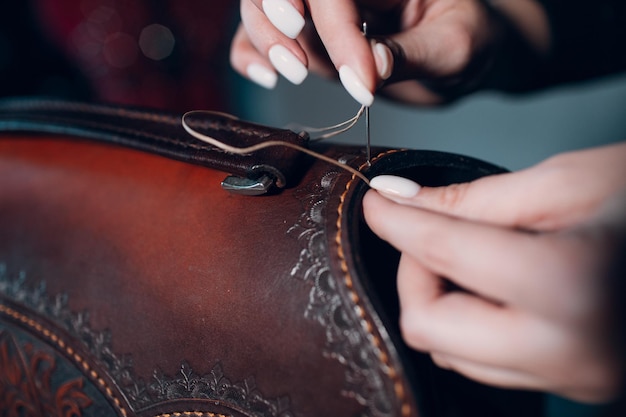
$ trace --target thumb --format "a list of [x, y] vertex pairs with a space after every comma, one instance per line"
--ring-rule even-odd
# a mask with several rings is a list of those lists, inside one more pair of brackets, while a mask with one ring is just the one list
[[389, 175], [382, 175], [371, 179], [371, 187], [379, 191], [384, 196], [400, 204], [421, 208], [465, 219], [503, 226], [545, 230], [554, 230], [563, 226], [559, 224], [560, 212], [567, 210], [556, 195], [553, 188], [545, 185], [540, 176], [534, 175], [526, 170], [517, 172], [502, 174], [485, 177], [471, 182], [454, 184], [441, 187], [422, 187], [405, 178]]

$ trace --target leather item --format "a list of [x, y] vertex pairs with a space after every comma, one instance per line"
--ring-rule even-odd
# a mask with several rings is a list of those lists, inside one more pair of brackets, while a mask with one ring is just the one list
[[[221, 150], [192, 137], [182, 128], [181, 115], [142, 109], [98, 104], [31, 98], [0, 99], [0, 130], [55, 133], [92, 139], [123, 145], [191, 163], [213, 168], [243, 177], [258, 178], [264, 175], [270, 176], [277, 187], [282, 188], [288, 185], [288, 178], [297, 181], [299, 173], [300, 152], [286, 147], [271, 147], [255, 152], [254, 158], [244, 155], [228, 154]], [[193, 115], [187, 119], [190, 126], [201, 133], [211, 136], [231, 146], [246, 147], [265, 141], [278, 140], [302, 146], [306, 146], [307, 136], [289, 130], [273, 128], [238, 120], [231, 116], [214, 112], [211, 116]]]
[[[157, 150], [145, 131], [167, 136], [176, 126], [161, 130], [163, 117], [180, 120], [177, 115], [148, 117], [149, 111], [141, 111], [141, 133], [137, 130], [132, 112], [122, 108], [112, 134], [117, 145], [133, 142], [133, 148], [86, 140], [90, 114], [79, 124], [56, 113], [56, 135], [47, 127], [37, 134], [23, 132], [23, 125], [11, 124], [12, 113], [3, 109], [0, 141], [0, 408], [7, 415], [44, 416], [301, 416], [540, 416], [541, 398], [537, 394], [493, 389], [435, 367], [427, 356], [407, 348], [400, 337], [395, 279], [398, 254], [369, 231], [362, 218], [360, 204], [367, 187], [361, 180], [335, 166], [306, 157], [302, 176], [281, 192], [257, 198], [232, 194], [219, 188], [223, 171], [183, 162], [194, 157]], [[425, 185], [442, 185], [502, 172], [501, 168], [470, 158], [446, 153], [375, 148], [368, 176], [386, 173], [408, 176]], [[322, 144], [315, 150], [364, 170], [366, 166], [362, 148]], [[29, 124], [28, 130], [37, 130], [41, 124]]]

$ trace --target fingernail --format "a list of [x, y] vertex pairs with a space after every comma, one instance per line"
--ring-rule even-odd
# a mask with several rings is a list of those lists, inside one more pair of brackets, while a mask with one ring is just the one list
[[372, 48], [374, 54], [377, 71], [381, 79], [385, 80], [389, 78], [392, 72], [393, 66], [393, 55], [389, 47], [385, 44], [376, 42], [374, 43]]
[[376, 190], [397, 197], [408, 198], [415, 197], [421, 188], [421, 186], [413, 181], [402, 177], [391, 175], [381, 175], [370, 179], [370, 187]]
[[298, 36], [304, 26], [305, 22], [303, 17], [295, 8], [292, 4], [285, 0], [264, 0], [262, 3], [263, 10], [267, 17], [274, 26], [289, 38], [294, 39]]
[[302, 83], [309, 73], [306, 68], [288, 49], [281, 45], [277, 44], [270, 48], [269, 53], [269, 58], [275, 68], [287, 79], [294, 84], [298, 85]]
[[349, 66], [344, 65], [339, 68], [339, 73], [340, 79], [344, 87], [348, 92], [356, 101], [365, 106], [371, 106], [373, 102], [374, 98], [372, 94], [365, 86], [361, 80]]
[[273, 71], [262, 65], [255, 63], [248, 65], [246, 72], [248, 76], [252, 81], [261, 86], [267, 89], [273, 89], [277, 82], [277, 74]]

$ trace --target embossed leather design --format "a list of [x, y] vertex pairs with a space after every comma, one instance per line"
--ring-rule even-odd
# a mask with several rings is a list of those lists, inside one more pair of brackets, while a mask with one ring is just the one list
[[[327, 163], [311, 161], [301, 180], [281, 193], [258, 198], [228, 194], [219, 187], [223, 172], [133, 149], [59, 135], [0, 134], [0, 362], [16, 365], [0, 369], [0, 409], [19, 408], [23, 415], [55, 415], [29, 410], [15, 399], [33, 392], [42, 408], [58, 397], [67, 406], [57, 415], [178, 416], [414, 416], [536, 416], [540, 404], [536, 395], [494, 390], [437, 369], [427, 358], [408, 349], [399, 338], [394, 281], [398, 255], [369, 232], [362, 220], [359, 202], [366, 189], [361, 180]], [[469, 158], [441, 153], [377, 149], [368, 176], [380, 172], [397, 172], [431, 185], [467, 180], [502, 170]], [[357, 167], [366, 161], [360, 148], [329, 145], [317, 150]]]

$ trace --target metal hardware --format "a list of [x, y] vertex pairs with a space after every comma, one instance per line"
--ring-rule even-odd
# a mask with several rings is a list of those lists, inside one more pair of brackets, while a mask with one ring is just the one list
[[[367, 163], [368, 167], [371, 166], [371, 145], [370, 122], [370, 108], [368, 105], [365, 109], [365, 117], [366, 139], [366, 153]], [[367, 23], [363, 21], [362, 26], [362, 31], [364, 36], [367, 36]]]
[[365, 111], [365, 116], [366, 138], [366, 151], [367, 163], [368, 167], [371, 166], [371, 145], [370, 124], [370, 108], [366, 106]]
[[262, 195], [267, 193], [274, 184], [274, 180], [268, 175], [263, 175], [260, 177], [255, 179], [238, 177], [239, 176], [228, 176], [222, 181], [221, 185], [224, 190], [237, 194], [254, 196], [255, 195]]

